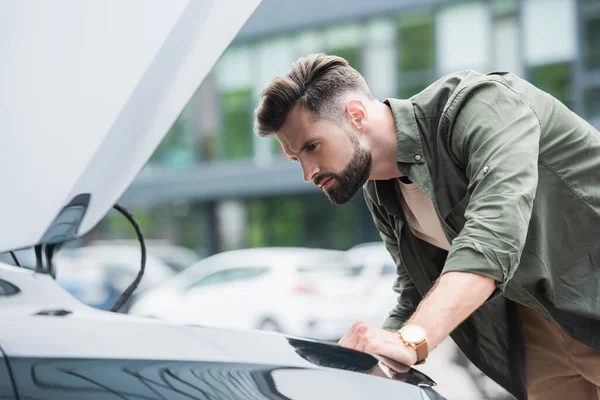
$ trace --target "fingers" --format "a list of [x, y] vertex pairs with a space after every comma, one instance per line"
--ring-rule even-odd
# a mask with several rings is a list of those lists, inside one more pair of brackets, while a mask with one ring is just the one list
[[416, 360], [416, 352], [402, 343], [398, 338], [396, 333], [384, 330], [364, 322], [356, 322], [342, 338], [338, 342], [341, 346], [371, 354], [386, 357], [407, 366], [413, 365]]
[[362, 337], [369, 334], [369, 330], [375, 327], [368, 324], [364, 322], [359, 321], [354, 323], [346, 334], [342, 338], [338, 343], [342, 346], [353, 349], [360, 350], [357, 346], [359, 346], [360, 341]]

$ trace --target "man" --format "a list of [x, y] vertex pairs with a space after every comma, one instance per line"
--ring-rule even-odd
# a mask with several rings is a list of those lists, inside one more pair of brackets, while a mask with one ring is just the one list
[[363, 186], [365, 199], [385, 243], [396, 262], [398, 302], [381, 328], [357, 322], [340, 341], [340, 345], [384, 356], [409, 365], [421, 362], [448, 334], [482, 371], [520, 399], [600, 399], [600, 133], [554, 98], [511, 73], [480, 74], [470, 70], [446, 76], [408, 100], [389, 99], [383, 102], [374, 99], [361, 75], [342, 58], [321, 54], [299, 59], [285, 76], [275, 78], [263, 92], [255, 114], [255, 131], [259, 136], [275, 135], [288, 157], [301, 164], [305, 181], [315, 183], [335, 205], [346, 204]]

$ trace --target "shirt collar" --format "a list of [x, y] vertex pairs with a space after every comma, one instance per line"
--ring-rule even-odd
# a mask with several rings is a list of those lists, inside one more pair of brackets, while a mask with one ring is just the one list
[[[391, 99], [385, 99], [384, 103], [390, 107], [393, 115], [396, 127], [397, 143], [396, 160], [400, 171], [405, 175], [410, 177], [412, 164], [423, 164], [425, 163], [420, 135], [415, 116], [413, 105], [410, 100]], [[399, 216], [401, 212], [397, 202], [396, 179], [384, 181], [374, 181], [376, 195], [378, 203], [384, 207], [388, 213]]]
[[413, 164], [422, 164], [425, 162], [423, 152], [423, 148], [412, 102], [409, 100], [391, 99], [385, 99], [384, 103], [390, 107], [395, 121], [397, 138], [397, 146], [396, 159], [398, 163]]

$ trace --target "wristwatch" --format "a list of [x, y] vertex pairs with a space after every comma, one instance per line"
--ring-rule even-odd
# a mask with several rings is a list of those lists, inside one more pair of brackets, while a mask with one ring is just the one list
[[417, 354], [417, 362], [414, 364], [416, 365], [424, 363], [427, 357], [429, 352], [428, 347], [427, 337], [424, 328], [419, 325], [413, 324], [409, 324], [404, 326], [398, 330], [398, 335], [401, 341], [406, 345], [410, 347], [414, 348]]

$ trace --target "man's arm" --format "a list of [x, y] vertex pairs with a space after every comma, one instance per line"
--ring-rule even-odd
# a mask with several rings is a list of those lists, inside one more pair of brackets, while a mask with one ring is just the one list
[[429, 352], [435, 348], [463, 321], [486, 301], [494, 291], [496, 283], [493, 279], [476, 274], [461, 272], [448, 272], [440, 277], [426, 297], [420, 304], [415, 314], [408, 320], [406, 324], [417, 324], [424, 328], [427, 335]]
[[[440, 279], [418, 307], [410, 322], [423, 326], [427, 333], [430, 350], [434, 348], [458, 325], [482, 304], [495, 290], [502, 291], [516, 270], [525, 241], [537, 184], [537, 171], [540, 131], [540, 124], [535, 113], [519, 95], [500, 82], [488, 82], [466, 90], [463, 95], [466, 100], [453, 124], [451, 141], [452, 149], [457, 159], [465, 165], [471, 196], [465, 215], [467, 221], [459, 235], [453, 242]], [[382, 355], [410, 365], [417, 359], [414, 350], [398, 342], [393, 332], [376, 330], [366, 324], [359, 323], [354, 325], [341, 342], [353, 348]], [[455, 104], [461, 104], [458, 98]]]

